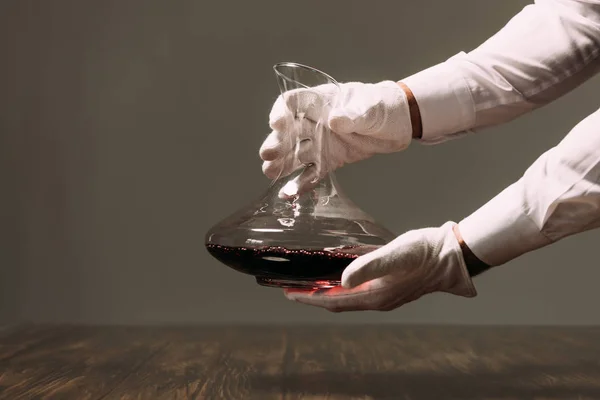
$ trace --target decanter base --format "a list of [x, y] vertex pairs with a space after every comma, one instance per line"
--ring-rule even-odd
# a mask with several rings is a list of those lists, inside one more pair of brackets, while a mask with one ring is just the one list
[[312, 281], [306, 280], [289, 280], [275, 279], [263, 277], [256, 277], [256, 280], [259, 285], [269, 287], [284, 288], [305, 289], [309, 290], [322, 289], [332, 288], [341, 285], [341, 281], [337, 280], [316, 280]]

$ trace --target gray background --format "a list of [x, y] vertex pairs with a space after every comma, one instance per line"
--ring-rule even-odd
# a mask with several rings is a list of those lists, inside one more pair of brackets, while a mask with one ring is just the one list
[[[393, 312], [337, 314], [288, 302], [279, 290], [260, 288], [251, 279], [219, 265], [203, 248], [206, 229], [266, 189], [269, 181], [262, 176], [257, 151], [268, 131], [267, 114], [278, 91], [270, 66], [279, 61], [296, 61], [321, 68], [342, 81], [400, 79], [464, 50], [469, 51], [503, 26], [527, 1], [514, 0], [406, 1], [168, 1], [1, 1], [0, 5], [0, 320], [60, 321], [106, 323], [282, 322], [329, 322], [525, 323], [546, 324], [600, 323], [597, 247], [600, 232], [589, 232], [525, 256], [477, 279], [479, 296], [471, 301], [437, 293]], [[339, 170], [339, 181], [353, 200], [396, 232], [461, 219], [518, 177], [544, 151], [558, 142], [576, 122], [600, 106], [599, 78], [551, 105], [507, 125], [435, 147], [414, 146], [401, 154], [381, 156]]]

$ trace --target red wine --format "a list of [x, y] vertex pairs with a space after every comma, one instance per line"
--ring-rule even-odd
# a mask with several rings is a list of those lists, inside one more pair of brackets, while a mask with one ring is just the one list
[[[276, 283], [272, 286], [296, 286], [293, 282], [313, 282], [323, 281], [323, 284], [312, 284], [312, 286], [332, 286], [339, 282], [343, 270], [356, 258], [377, 248], [379, 246], [351, 246], [329, 250], [321, 249], [289, 249], [282, 247], [233, 247], [211, 244], [207, 244], [207, 248], [211, 255], [224, 264], [240, 272], [256, 276], [259, 281]], [[281, 282], [290, 282], [285, 285]]]

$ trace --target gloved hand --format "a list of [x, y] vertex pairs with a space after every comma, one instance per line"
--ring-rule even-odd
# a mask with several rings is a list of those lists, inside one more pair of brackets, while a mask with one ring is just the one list
[[439, 227], [413, 230], [401, 235], [386, 245], [354, 260], [344, 271], [342, 277], [342, 287], [309, 291], [294, 289], [285, 290], [286, 297], [299, 302], [328, 309], [334, 312], [364, 310], [388, 311], [415, 300], [426, 294], [434, 292], [445, 292], [464, 297], [475, 297], [477, 293], [467, 270], [458, 241], [452, 229], [455, 224], [450, 221]]
[[299, 193], [329, 172], [344, 165], [368, 158], [376, 154], [388, 153], [403, 150], [408, 146], [412, 138], [412, 128], [406, 94], [396, 82], [384, 81], [376, 84], [356, 83], [340, 84], [339, 91], [334, 84], [326, 84], [307, 89], [295, 89], [284, 93], [278, 97], [271, 110], [269, 124], [273, 130], [262, 144], [259, 153], [263, 161], [263, 173], [271, 179], [289, 175], [302, 166], [308, 167], [295, 181]]

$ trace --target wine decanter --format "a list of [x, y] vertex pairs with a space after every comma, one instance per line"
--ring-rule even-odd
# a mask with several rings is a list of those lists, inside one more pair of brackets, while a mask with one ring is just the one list
[[[296, 163], [298, 168], [273, 180], [264, 194], [211, 228], [206, 234], [205, 243], [210, 254], [224, 264], [238, 271], [254, 276], [260, 285], [276, 287], [313, 288], [327, 288], [339, 285], [342, 272], [354, 259], [392, 241], [395, 235], [377, 222], [348, 198], [341, 188], [333, 171], [315, 175], [307, 190], [296, 192], [298, 180], [314, 172], [315, 165]], [[296, 110], [290, 109], [289, 114], [293, 120], [291, 132], [284, 132], [287, 140], [292, 140], [290, 156], [292, 160], [301, 140], [310, 140], [321, 155], [321, 168], [326, 164], [328, 140], [327, 110], [331, 109], [341, 96], [339, 84], [330, 76], [314, 68], [301, 64], [286, 62], [273, 66], [282, 100], [294, 90], [312, 88], [319, 85], [329, 85], [328, 89], [336, 92], [331, 103], [322, 105], [323, 114], [310, 124], [314, 131], [300, 139], [293, 130], [298, 129], [306, 116]], [[288, 108], [290, 102], [282, 101]]]

